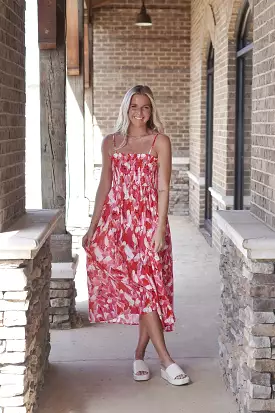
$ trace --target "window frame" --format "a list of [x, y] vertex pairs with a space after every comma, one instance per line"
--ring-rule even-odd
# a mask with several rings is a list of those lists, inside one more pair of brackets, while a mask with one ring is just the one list
[[246, 31], [250, 16], [252, 11], [248, 0], [246, 0], [242, 14], [237, 36], [236, 53], [236, 118], [235, 141], [235, 175], [234, 198], [234, 210], [242, 210], [244, 207], [244, 142], [245, 138], [244, 121], [245, 93], [245, 58], [248, 53], [253, 50], [253, 42], [249, 43], [247, 42]]
[[214, 70], [215, 56], [213, 44], [211, 42], [209, 49], [207, 63], [207, 83], [206, 88], [207, 92], [206, 101], [206, 123], [205, 158], [205, 214], [204, 218], [206, 231], [207, 230], [211, 235], [212, 231], [212, 197], [209, 188], [212, 187], [213, 169], [213, 137], [214, 115]]

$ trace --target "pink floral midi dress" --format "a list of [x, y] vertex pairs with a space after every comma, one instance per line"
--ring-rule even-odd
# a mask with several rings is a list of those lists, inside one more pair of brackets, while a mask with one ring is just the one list
[[90, 243], [86, 245], [89, 304], [89, 316], [90, 322], [105, 322], [129, 324], [139, 324], [139, 316], [156, 310], [165, 331], [172, 331], [175, 320], [173, 309], [173, 278], [172, 247], [168, 219], [166, 227], [166, 244], [163, 250], [158, 253], [154, 252], [151, 246], [152, 239], [158, 223], [158, 158], [150, 154], [157, 136], [155, 136], [149, 153], [124, 153], [115, 151], [111, 158], [113, 178], [112, 186], [103, 206], [102, 214]]

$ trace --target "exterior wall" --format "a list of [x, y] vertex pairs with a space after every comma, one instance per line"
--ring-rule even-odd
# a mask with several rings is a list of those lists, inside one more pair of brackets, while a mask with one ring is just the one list
[[0, 212], [0, 232], [8, 227], [20, 216], [24, 213], [25, 205], [25, 167], [24, 163], [25, 159], [25, 38], [24, 25], [25, 1], [17, 2], [11, 0], [7, 0], [1, 3], [0, 14], [1, 35], [0, 40], [0, 64], [1, 76], [0, 99]]
[[[206, 80], [208, 51], [212, 41], [214, 49], [214, 114], [213, 137], [213, 189], [218, 193], [219, 197], [233, 196], [234, 186], [234, 155], [235, 147], [234, 143], [235, 133], [235, 55], [235, 29], [239, 11], [242, 1], [230, 1], [226, 3], [222, 0], [213, 0], [208, 3], [201, 0], [196, 0], [191, 3], [191, 81], [190, 104], [190, 171], [197, 180], [205, 179], [205, 158], [206, 120], [206, 93], [207, 85]], [[205, 186], [190, 185], [190, 198], [195, 209], [192, 208], [192, 219], [198, 226], [203, 226], [205, 202]], [[216, 225], [213, 220], [213, 239], [218, 238]], [[219, 203], [213, 196], [213, 210], [217, 209]]]
[[181, 163], [179, 164], [173, 164], [172, 171], [170, 192], [169, 209], [168, 213], [172, 215], [189, 215], [189, 192], [188, 175], [187, 175], [189, 168], [188, 164]]
[[[123, 96], [128, 89], [137, 84], [147, 84], [152, 88], [165, 128], [165, 132], [171, 137], [173, 149], [174, 165], [172, 179], [170, 211], [179, 214], [188, 214], [188, 179], [187, 175], [189, 150], [189, 108], [190, 64], [190, 0], [181, 1], [177, 0], [164, 1], [152, 0], [148, 6], [148, 11], [152, 18], [153, 24], [151, 28], [140, 28], [134, 25], [135, 19], [141, 7], [133, 0], [126, 2], [116, 2], [95, 11], [93, 17], [93, 102], [95, 153], [100, 145], [100, 137], [104, 136], [112, 131]], [[93, 163], [100, 164], [100, 154]]]
[[10, 411], [12, 405], [13, 411], [33, 413], [37, 407], [38, 394], [43, 385], [45, 372], [48, 366], [48, 358], [50, 350], [49, 321], [49, 303], [51, 268], [51, 257], [49, 240], [47, 240], [33, 260], [0, 260], [0, 292], [1, 296], [0, 307], [0, 333], [1, 343], [0, 366], [1, 391], [0, 402], [0, 411], [4, 413]]
[[273, 1], [259, 0], [255, 1], [254, 12], [254, 59], [253, 82], [253, 94], [252, 135], [252, 140], [253, 144], [252, 151], [252, 197], [251, 210], [254, 214], [268, 225], [275, 229], [275, 139], [275, 61], [274, 57], [275, 53], [275, 41], [274, 37], [275, 31], [275, 4]]
[[252, 132], [251, 128], [252, 124], [252, 90], [253, 68], [253, 51], [251, 51], [246, 55], [245, 62], [245, 68], [246, 66], [245, 74], [245, 101], [244, 124], [244, 147], [245, 145], [244, 154], [244, 196], [251, 196], [251, 157], [252, 137], [251, 139]]
[[49, 320], [51, 329], [70, 329], [74, 326], [76, 317], [75, 300], [76, 293], [75, 286], [75, 281], [71, 279], [61, 278], [51, 280], [50, 287], [50, 299]]
[[[214, 111], [213, 188], [222, 201], [219, 206], [219, 201], [213, 198], [213, 209], [229, 209], [233, 207], [234, 185], [236, 89], [236, 34], [242, 8], [244, 4], [244, 0], [231, 0], [227, 2], [220, 0], [209, 1], [209, 5], [201, 0], [196, 0], [191, 3], [191, 76], [190, 109], [190, 171], [197, 181], [205, 177], [205, 169], [206, 69], [207, 55], [211, 39], [215, 50], [214, 83]], [[252, 64], [251, 59], [251, 53], [247, 55], [247, 68], [245, 90], [245, 208], [249, 208], [252, 198], [251, 209], [252, 213], [275, 229], [274, 165], [275, 157], [274, 153], [275, 111], [274, 86], [275, 82], [274, 71], [274, 64], [275, 43], [273, 39], [275, 6], [271, 1], [251, 1], [254, 13], [253, 20], [254, 29], [253, 40], [254, 44], [253, 55], [253, 76], [249, 72]], [[198, 226], [203, 226], [204, 206], [204, 188], [200, 185], [192, 185], [190, 180], [189, 191], [191, 218]], [[214, 18], [214, 27], [211, 22], [206, 8], [211, 5]], [[219, 240], [218, 230], [213, 220], [213, 238]], [[252, 112], [251, 109], [251, 82], [252, 84]], [[217, 247], [219, 241], [214, 243]]]
[[[274, 231], [270, 231], [265, 224], [275, 230], [274, 175], [274, 158], [275, 106], [274, 93], [275, 89], [274, 64], [275, 45], [274, 34], [275, 6], [272, 1], [250, 0], [253, 10], [253, 55], [252, 76], [250, 61], [248, 61], [245, 85], [245, 111], [244, 115], [245, 149], [245, 208], [249, 208], [253, 214], [239, 211], [224, 214], [226, 225], [219, 220], [220, 214], [214, 214], [214, 225], [213, 244], [221, 250], [220, 270], [222, 279], [220, 352], [225, 381], [235, 395], [242, 413], [265, 412], [275, 412], [274, 393], [274, 318], [273, 309], [274, 261], [273, 248], [269, 247], [274, 239]], [[234, 180], [234, 137], [235, 90], [236, 86], [234, 49], [237, 24], [243, 2], [236, 2], [232, 5], [233, 14], [229, 20], [227, 40], [228, 44], [228, 55], [223, 64], [228, 66], [227, 76], [220, 81], [227, 82], [226, 90], [228, 106], [223, 108], [227, 120], [227, 131], [224, 135], [224, 142], [228, 149], [227, 164], [220, 170], [225, 184], [220, 186], [218, 171], [215, 163], [215, 149], [214, 149], [214, 187], [217, 196], [213, 201], [214, 210], [233, 208]], [[215, 104], [214, 135], [214, 148], [219, 149], [215, 144], [217, 140], [217, 117]], [[255, 251], [248, 250], [252, 238]], [[266, 233], [268, 242], [261, 244], [261, 240], [265, 238]], [[218, 18], [215, 37], [218, 38]], [[221, 106], [222, 102], [215, 94], [215, 98]], [[251, 106], [251, 80], [252, 82], [252, 109]], [[260, 219], [264, 224], [260, 223], [253, 215]], [[192, 151], [191, 153], [191, 171], [192, 169]], [[251, 161], [248, 157], [251, 150]], [[248, 227], [244, 230], [245, 222]], [[215, 72], [219, 69], [218, 63]]]
[[221, 259], [220, 264], [222, 288], [221, 313], [222, 324], [220, 332], [219, 341], [221, 364], [224, 378], [227, 385], [235, 396], [239, 406], [239, 411], [244, 413], [265, 412], [275, 412], [274, 381], [275, 362], [274, 357], [275, 352], [274, 303], [274, 284], [275, 280], [274, 267], [274, 261], [252, 260], [244, 256], [242, 252], [235, 246], [229, 237], [223, 234], [222, 239]]
[[81, 325], [81, 317], [76, 312], [76, 303], [75, 298], [77, 295], [75, 284], [75, 278], [78, 261], [74, 263], [52, 263], [52, 275], [50, 285], [50, 297], [49, 320], [51, 329], [70, 329]]
[[[214, 215], [212, 225], [213, 225], [212, 232], [212, 246], [218, 250], [220, 253], [221, 249], [221, 233], [219, 229], [216, 220]], [[213, 199], [213, 208], [215, 211], [220, 210], [226, 209], [220, 202], [215, 199]]]
[[205, 183], [196, 178], [193, 174], [189, 173], [189, 215], [191, 219], [197, 227], [202, 227], [204, 222], [204, 216], [205, 194]]

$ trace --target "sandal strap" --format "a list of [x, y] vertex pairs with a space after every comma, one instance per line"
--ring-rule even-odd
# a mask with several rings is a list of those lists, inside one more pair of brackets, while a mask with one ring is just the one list
[[134, 374], [136, 374], [140, 372], [144, 372], [149, 373], [149, 369], [147, 364], [142, 360], [135, 360], [133, 364], [133, 370]]
[[175, 378], [179, 376], [182, 375], [185, 377], [186, 375], [182, 369], [175, 363], [172, 363], [166, 370], [166, 372], [171, 379], [177, 379]]

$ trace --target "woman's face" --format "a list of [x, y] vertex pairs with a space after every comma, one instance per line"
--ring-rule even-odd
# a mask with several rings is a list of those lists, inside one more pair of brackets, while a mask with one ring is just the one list
[[135, 126], [140, 127], [146, 125], [150, 118], [152, 112], [150, 99], [145, 95], [139, 95], [137, 94], [132, 97], [130, 105], [128, 114], [130, 122]]

